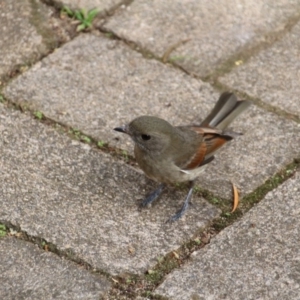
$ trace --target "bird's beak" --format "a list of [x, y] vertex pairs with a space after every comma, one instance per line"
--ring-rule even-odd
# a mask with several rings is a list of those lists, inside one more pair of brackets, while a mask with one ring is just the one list
[[120, 132], [128, 134], [128, 129], [126, 125], [125, 125], [118, 127], [114, 128], [114, 130]]

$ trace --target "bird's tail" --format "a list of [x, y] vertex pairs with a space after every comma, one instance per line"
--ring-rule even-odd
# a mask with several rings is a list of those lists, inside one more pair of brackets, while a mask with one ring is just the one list
[[250, 106], [251, 102], [244, 100], [238, 100], [234, 94], [229, 92], [225, 92], [221, 94], [221, 95], [215, 106], [211, 112], [206, 118], [199, 126], [206, 127], [212, 127], [217, 128], [221, 130], [225, 130], [235, 118]]

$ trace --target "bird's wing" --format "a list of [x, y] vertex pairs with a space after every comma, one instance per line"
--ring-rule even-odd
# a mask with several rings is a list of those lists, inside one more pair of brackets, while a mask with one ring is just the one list
[[216, 128], [210, 128], [193, 126], [188, 128], [195, 132], [202, 137], [202, 142], [199, 144], [195, 153], [186, 164], [182, 169], [187, 170], [193, 169], [208, 163], [213, 160], [213, 156], [217, 150], [221, 147], [228, 141], [232, 139], [233, 137], [224, 133], [220, 130]]

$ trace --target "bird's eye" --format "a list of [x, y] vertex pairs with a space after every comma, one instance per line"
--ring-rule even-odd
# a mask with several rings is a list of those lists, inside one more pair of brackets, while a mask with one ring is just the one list
[[151, 136], [150, 135], [142, 134], [141, 137], [144, 141], [150, 140]]

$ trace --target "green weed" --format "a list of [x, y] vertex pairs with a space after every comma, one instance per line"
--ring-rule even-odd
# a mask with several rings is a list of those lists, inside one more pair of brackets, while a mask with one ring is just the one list
[[76, 19], [79, 23], [76, 30], [79, 32], [90, 28], [92, 27], [92, 24], [99, 11], [95, 8], [88, 11], [87, 10], [83, 8], [78, 10], [72, 10], [66, 6], [64, 6], [61, 11], [61, 14], [64, 14], [71, 18]]

